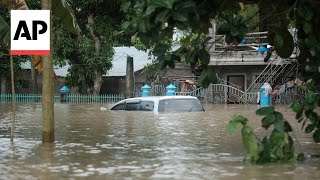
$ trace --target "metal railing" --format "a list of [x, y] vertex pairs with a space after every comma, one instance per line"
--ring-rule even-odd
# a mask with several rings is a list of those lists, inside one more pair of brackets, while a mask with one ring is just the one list
[[[119, 101], [125, 98], [123, 95], [113, 94], [90, 95], [81, 94], [66, 94], [66, 103], [114, 103]], [[41, 102], [42, 100], [42, 95], [40, 94], [15, 94], [16, 102], [21, 103]], [[0, 94], [0, 102], [8, 103], [11, 102], [13, 97], [12, 94]], [[60, 102], [60, 95], [54, 95], [54, 102]]]

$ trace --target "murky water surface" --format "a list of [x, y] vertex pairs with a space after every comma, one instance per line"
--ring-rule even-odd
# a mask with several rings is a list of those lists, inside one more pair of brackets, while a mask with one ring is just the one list
[[[55, 143], [43, 144], [41, 140], [42, 132], [41, 104], [18, 104], [16, 116], [16, 129], [14, 142], [10, 142], [10, 131], [12, 115], [10, 104], [0, 104], [0, 179], [238, 179], [320, 179], [320, 159], [309, 158], [304, 163], [257, 165], [250, 165], [242, 162], [244, 154], [239, 130], [236, 135], [228, 135], [225, 129], [226, 125], [233, 115], [240, 114], [250, 119], [250, 123], [260, 137], [268, 134], [260, 127], [261, 117], [255, 115], [256, 105], [206, 105], [206, 112], [163, 115], [154, 115], [149, 112], [122, 112], [100, 111], [101, 105], [55, 104]], [[308, 156], [319, 152], [320, 145], [313, 143], [312, 138], [301, 131], [300, 124], [297, 124], [292, 111], [285, 106], [277, 106], [276, 110], [281, 111], [292, 126], [296, 127], [293, 136], [295, 140], [296, 153], [304, 152]]]

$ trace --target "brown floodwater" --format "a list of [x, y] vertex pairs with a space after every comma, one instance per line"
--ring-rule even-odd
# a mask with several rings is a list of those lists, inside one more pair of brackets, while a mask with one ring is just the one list
[[227, 133], [225, 127], [232, 116], [241, 114], [249, 119], [251, 125], [260, 138], [270, 133], [261, 128], [261, 117], [254, 115], [258, 105], [205, 105], [206, 112], [200, 113], [191, 113], [155, 115], [150, 112], [140, 112], [100, 111], [101, 106], [111, 107], [110, 105], [100, 104], [65, 104], [55, 103], [55, 143], [43, 144], [41, 140], [42, 132], [42, 119], [41, 104], [18, 104], [16, 114], [16, 124], [14, 141], [10, 142], [10, 132], [12, 116], [11, 104], [0, 104], [0, 179], [121, 179], [235, 179], [239, 180], [256, 179], [320, 179], [320, 159], [311, 157], [311, 155], [320, 153], [320, 145], [313, 142], [311, 135], [303, 133], [301, 129], [301, 124], [297, 124], [292, 111], [286, 106], [276, 106], [276, 111], [281, 111], [294, 128], [292, 135], [294, 139], [296, 153], [304, 152], [308, 159], [302, 163], [290, 163], [286, 164], [276, 163], [264, 165], [251, 165], [243, 162], [244, 152], [241, 141], [240, 128], [234, 136]]

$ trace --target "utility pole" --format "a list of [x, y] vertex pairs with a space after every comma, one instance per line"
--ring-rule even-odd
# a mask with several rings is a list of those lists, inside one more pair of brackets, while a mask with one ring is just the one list
[[126, 76], [126, 84], [125, 97], [128, 98], [133, 97], [134, 83], [134, 76], [133, 57], [128, 56], [127, 59]]

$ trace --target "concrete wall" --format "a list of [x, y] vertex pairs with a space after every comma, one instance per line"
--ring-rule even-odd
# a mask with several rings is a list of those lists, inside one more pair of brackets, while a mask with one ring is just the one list
[[[21, 75], [17, 78], [16, 89], [16, 93], [23, 93], [30, 94], [34, 93], [33, 90], [32, 80], [31, 75], [31, 70], [24, 70]], [[56, 77], [54, 81], [54, 92], [55, 94], [59, 94], [59, 90], [64, 86], [64, 81], [62, 77]], [[36, 93], [41, 94], [42, 90], [42, 76], [40, 75], [36, 72], [35, 75], [37, 84], [36, 89]]]
[[249, 85], [253, 82], [255, 76], [260, 74], [263, 70], [266, 67], [264, 66], [210, 66], [209, 69], [214, 72], [218, 74], [219, 78], [223, 79], [223, 80], [227, 81], [228, 74], [229, 75], [244, 75], [245, 80], [245, 84], [244, 89], [247, 89]]

